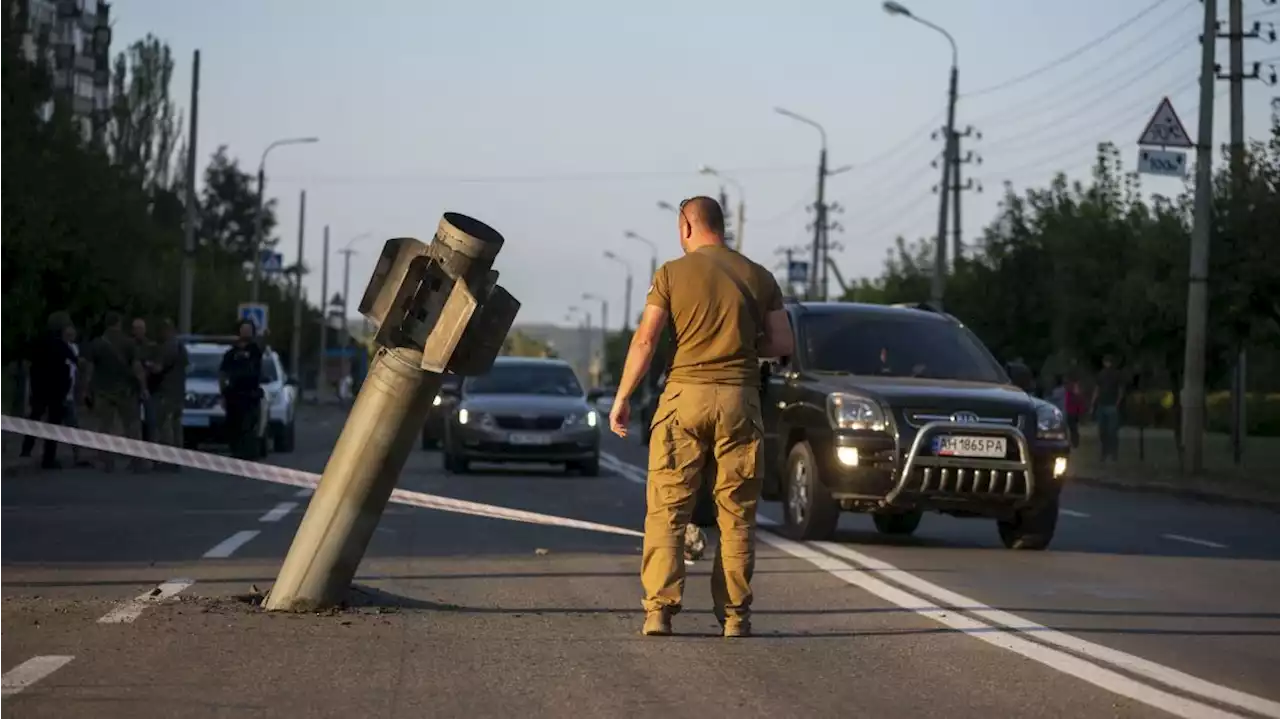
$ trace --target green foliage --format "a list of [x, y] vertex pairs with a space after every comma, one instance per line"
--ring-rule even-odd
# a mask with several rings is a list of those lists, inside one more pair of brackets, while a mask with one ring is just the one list
[[510, 356], [523, 357], [548, 358], [557, 356], [553, 349], [544, 342], [537, 340], [520, 330], [512, 330], [504, 340], [501, 354]]
[[[176, 172], [181, 123], [168, 93], [174, 67], [169, 47], [151, 35], [127, 48], [115, 60], [109, 118], [102, 136], [86, 139], [60, 102], [48, 119], [41, 110], [52, 97], [47, 68], [27, 61], [13, 13], [5, 12], [3, 46], [3, 169], [10, 179], [2, 199], [3, 341], [7, 359], [14, 359], [21, 344], [43, 328], [49, 312], [67, 309], [84, 335], [97, 333], [104, 312], [114, 310], [151, 319], [167, 317], [177, 320], [185, 213], [181, 172]], [[249, 251], [257, 202], [254, 178], [240, 169], [224, 147], [217, 150], [204, 174], [206, 186], [199, 199], [193, 332], [227, 334], [233, 329], [237, 304], [249, 299]], [[276, 349], [287, 352], [292, 313], [292, 281], [266, 277], [260, 295], [270, 308]], [[308, 306], [304, 313], [303, 353], [309, 358], [318, 342], [319, 312]], [[274, 202], [267, 202], [264, 215], [264, 245], [273, 245]]]
[[[1091, 180], [1070, 182], [1060, 174], [1047, 187], [1016, 194], [1008, 187], [999, 211], [969, 256], [956, 262], [946, 282], [946, 308], [975, 330], [1002, 360], [1020, 356], [1047, 376], [1082, 368], [1089, 373], [1104, 353], [1113, 354], [1144, 387], [1174, 388], [1181, 385], [1193, 195], [1189, 185], [1178, 197], [1143, 199], [1138, 174], [1124, 172], [1115, 147], [1101, 144]], [[1210, 259], [1207, 382], [1211, 388], [1224, 388], [1236, 353], [1242, 345], [1257, 351], [1264, 361], [1251, 361], [1251, 373], [1274, 390], [1280, 352], [1280, 231], [1280, 128], [1265, 142], [1254, 142], [1248, 147], [1239, 188], [1233, 187], [1225, 161], [1215, 175]], [[932, 240], [909, 243], [899, 237], [879, 278], [861, 280], [844, 299], [883, 303], [918, 301], [928, 298], [932, 265]]]

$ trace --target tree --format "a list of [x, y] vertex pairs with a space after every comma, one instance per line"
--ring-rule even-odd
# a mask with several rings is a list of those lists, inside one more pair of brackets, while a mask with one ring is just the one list
[[174, 67], [170, 47], [149, 33], [144, 39], [135, 42], [115, 58], [112, 79], [111, 121], [107, 129], [107, 150], [114, 164], [150, 192], [174, 189], [173, 178], [182, 176], [174, 171], [174, 152], [179, 139], [181, 122], [168, 93]]

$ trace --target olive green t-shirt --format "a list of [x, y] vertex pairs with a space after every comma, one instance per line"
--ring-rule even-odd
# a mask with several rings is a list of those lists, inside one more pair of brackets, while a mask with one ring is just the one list
[[668, 383], [720, 384], [754, 386], [759, 384], [758, 341], [766, 328], [757, 326], [741, 290], [724, 272], [732, 272], [749, 290], [762, 323], [770, 312], [782, 309], [782, 292], [771, 272], [739, 253], [724, 246], [705, 246], [660, 266], [645, 302], [668, 312], [675, 340], [675, 350], [668, 376]]
[[139, 388], [137, 376], [134, 371], [134, 363], [140, 359], [136, 345], [131, 338], [121, 335], [112, 336], [104, 335], [92, 341], [85, 352], [85, 359], [93, 365], [92, 383], [94, 392], [122, 395], [139, 393]]

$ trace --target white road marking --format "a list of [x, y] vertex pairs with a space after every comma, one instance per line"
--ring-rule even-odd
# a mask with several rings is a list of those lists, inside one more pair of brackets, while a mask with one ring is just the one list
[[1078, 518], [1088, 518], [1092, 516], [1088, 513], [1064, 508], [1060, 508], [1059, 513], [1066, 516]]
[[226, 558], [231, 556], [235, 551], [258, 535], [261, 530], [244, 530], [234, 534], [209, 550], [203, 556], [203, 558]]
[[309, 487], [304, 487], [294, 494], [295, 497], [304, 498], [312, 496], [314, 493], [314, 489]]
[[991, 608], [971, 598], [949, 590], [846, 546], [827, 542], [816, 542], [815, 545], [833, 554], [852, 561], [867, 571], [882, 575], [903, 586], [951, 607], [961, 607], [979, 617], [1004, 628], [1026, 633], [1036, 640], [1063, 648], [1097, 661], [1109, 663], [1129, 672], [1182, 691], [1267, 716], [1280, 719], [1280, 703], [1207, 681], [1166, 666], [1049, 628], [1009, 612]]
[[[1222, 709], [1165, 691], [1159, 687], [1126, 676], [1101, 664], [1107, 664], [1181, 691], [1266, 716], [1280, 719], [1280, 703], [1216, 684], [1142, 658], [1087, 641], [988, 606], [920, 578], [846, 546], [825, 542], [801, 544], [766, 531], [759, 533], [761, 541], [805, 561], [902, 608], [911, 611], [1105, 689], [1188, 719], [1240, 717]], [[638, 482], [644, 471], [611, 457], [619, 474], [629, 480]], [[947, 610], [874, 576], [878, 575], [941, 603]], [[763, 528], [779, 524], [768, 517], [759, 514], [758, 523]], [[959, 613], [958, 607], [988, 621], [990, 625]], [[848, 564], [831, 554], [853, 561]], [[813, 549], [819, 546], [830, 554]]]
[[1162, 534], [1161, 537], [1165, 539], [1182, 542], [1209, 548], [1220, 549], [1226, 549], [1227, 545], [1219, 543], [1187, 536], [1175, 534]]
[[[763, 542], [829, 573], [848, 584], [858, 587], [893, 604], [995, 646], [1009, 651], [1117, 694], [1163, 710], [1185, 719], [1243, 719], [1238, 715], [1162, 690], [1071, 654], [1029, 640], [979, 621], [952, 609], [945, 609], [922, 598], [891, 585], [854, 566], [841, 561], [806, 544], [797, 543], [768, 532], [762, 532], [757, 535]], [[894, 579], [911, 576], [903, 572]], [[828, 543], [815, 543], [825, 548]]]
[[298, 502], [281, 502], [275, 507], [260, 517], [259, 522], [274, 522], [278, 521], [287, 515], [298, 506]]
[[167, 581], [132, 600], [120, 604], [98, 620], [98, 623], [130, 623], [136, 620], [149, 605], [165, 601], [194, 584], [196, 580], [181, 578]]
[[35, 656], [4, 673], [2, 679], [2, 696], [7, 697], [19, 693], [69, 663], [75, 657], [60, 655]]

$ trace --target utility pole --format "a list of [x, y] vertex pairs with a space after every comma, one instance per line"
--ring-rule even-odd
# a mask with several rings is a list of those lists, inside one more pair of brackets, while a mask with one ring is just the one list
[[1212, 213], [1212, 175], [1215, 63], [1217, 28], [1217, 0], [1203, 0], [1204, 24], [1201, 38], [1202, 52], [1193, 226], [1190, 251], [1184, 367], [1184, 383], [1182, 392], [1183, 470], [1189, 473], [1199, 473], [1203, 466], [1203, 434], [1205, 405], [1204, 386], [1207, 307], [1207, 279]]
[[200, 68], [200, 52], [197, 48], [193, 53], [190, 117], [185, 174], [185, 218], [183, 252], [180, 274], [180, 295], [179, 330], [182, 334], [191, 334], [192, 326], [196, 241], [196, 229], [198, 214], [196, 191], [199, 80]]
[[351, 351], [348, 327], [349, 317], [350, 259], [355, 250], [348, 248], [340, 249], [340, 254], [344, 255], [341, 324], [339, 335], [342, 343], [342, 361], [343, 375], [339, 378], [340, 382], [351, 375]]
[[939, 205], [938, 227], [936, 240], [934, 269], [931, 286], [931, 300], [937, 307], [942, 308], [945, 289], [945, 275], [947, 267], [947, 233], [950, 180], [952, 176], [952, 166], [956, 161], [956, 140], [954, 128], [958, 81], [958, 65], [953, 62], [950, 73], [948, 97], [947, 126], [943, 129], [944, 139], [943, 159], [940, 184], [937, 189], [940, 198]]
[[745, 200], [740, 191], [737, 209], [736, 248], [737, 252], [742, 252], [745, 232]]
[[296, 266], [295, 292], [293, 314], [293, 332], [291, 344], [290, 374], [293, 379], [300, 382], [302, 319], [303, 296], [302, 291], [302, 282], [304, 267], [304, 246], [306, 203], [306, 191], [301, 189], [300, 194], [298, 235], [298, 256]]
[[[1225, 35], [1217, 34], [1228, 39], [1230, 68], [1225, 75], [1219, 71], [1216, 77], [1230, 81], [1230, 119], [1229, 172], [1232, 186], [1231, 201], [1228, 212], [1228, 229], [1234, 236], [1247, 232], [1245, 190], [1244, 101], [1244, 81], [1259, 79], [1260, 63], [1254, 62], [1252, 72], [1246, 73], [1244, 69], [1244, 40], [1260, 38], [1261, 23], [1255, 22], [1249, 33], [1244, 32], [1243, 0], [1228, 0], [1229, 30]], [[1241, 463], [1247, 430], [1247, 347], [1242, 339], [1237, 348], [1237, 356], [1232, 375], [1232, 405], [1231, 438], [1234, 462]], [[1243, 241], [1248, 238], [1237, 236], [1236, 241]]]
[[254, 219], [253, 242], [253, 269], [251, 285], [250, 301], [256, 304], [259, 300], [262, 270], [263, 216], [265, 200], [265, 162], [266, 152], [264, 152], [263, 161], [258, 168], [257, 187], [257, 206]]
[[736, 230], [729, 218], [729, 200], [725, 188], [721, 184], [719, 192], [719, 202], [726, 219], [725, 241], [729, 247], [733, 247], [735, 243]]
[[328, 320], [329, 299], [328, 292], [330, 245], [330, 227], [326, 224], [323, 229], [322, 253], [322, 268], [320, 309], [321, 315], [318, 358], [317, 381], [317, 401], [320, 401], [326, 386], [327, 364], [326, 359], [329, 327]]
[[817, 189], [817, 198], [815, 206], [815, 216], [809, 291], [806, 298], [811, 301], [817, 299], [819, 290], [820, 263], [823, 256], [822, 252], [823, 230], [826, 222], [825, 211], [825, 179], [827, 175], [827, 149], [824, 141], [820, 154]]
[[952, 251], [951, 262], [953, 269], [963, 255], [962, 192], [971, 190], [982, 192], [982, 186], [971, 178], [962, 183], [961, 168], [963, 164], [980, 163], [982, 159], [973, 152], [961, 153], [961, 139], [971, 137], [981, 140], [981, 133], [970, 126], [963, 132], [955, 132], [955, 159], [953, 163], [951, 190], [953, 194], [952, 200], [953, 204]]

